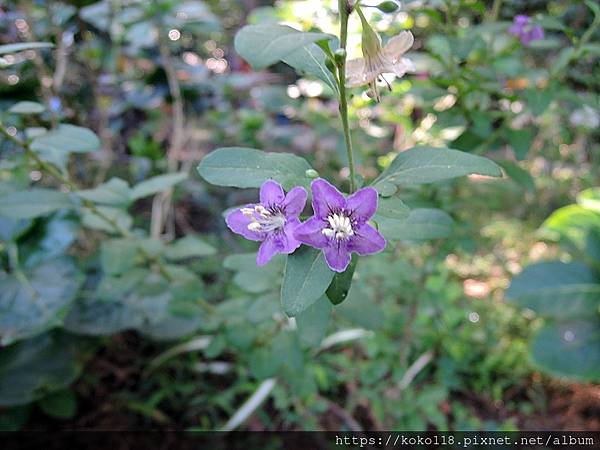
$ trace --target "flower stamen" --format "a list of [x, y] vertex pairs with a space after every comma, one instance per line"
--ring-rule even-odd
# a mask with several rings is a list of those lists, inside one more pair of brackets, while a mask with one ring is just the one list
[[352, 223], [349, 217], [346, 216], [341, 213], [335, 213], [327, 217], [327, 220], [331, 228], [326, 228], [322, 229], [322, 234], [329, 238], [334, 238], [337, 240], [343, 240], [355, 235], [352, 227]]
[[282, 229], [286, 223], [286, 219], [284, 215], [281, 211], [270, 210], [261, 205], [257, 205], [253, 208], [241, 208], [242, 214], [243, 214], [251, 218], [251, 222], [246, 226], [250, 231], [257, 232], [267, 232], [276, 231]]

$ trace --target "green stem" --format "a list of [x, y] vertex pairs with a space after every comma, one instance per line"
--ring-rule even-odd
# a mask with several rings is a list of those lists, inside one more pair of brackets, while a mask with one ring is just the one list
[[[20, 139], [8, 132], [4, 125], [0, 121], [0, 133], [19, 146], [24, 149], [26, 156], [35, 162], [39, 169], [47, 173], [74, 192], [80, 190], [77, 186], [57, 169], [52, 165], [45, 162], [30, 147], [29, 143]], [[104, 213], [91, 201], [83, 199], [82, 203], [90, 212], [103, 221], [111, 226], [115, 232], [125, 238], [131, 237], [131, 233], [125, 228], [121, 227], [117, 221]], [[163, 277], [169, 281], [174, 280], [168, 272], [160, 260], [152, 255], [140, 247], [140, 251], [150, 264], [155, 264]]]
[[348, 106], [345, 79], [346, 52], [348, 29], [348, 21], [349, 13], [347, 0], [338, 0], [338, 5], [340, 17], [340, 47], [343, 51], [343, 57], [339, 58], [338, 65], [339, 108], [343, 130], [350, 172], [350, 193], [354, 192], [356, 188], [356, 183], [355, 176], [356, 174], [352, 143], [349, 124], [348, 113]]
[[497, 21], [502, 6], [503, 0], [494, 0], [492, 8], [490, 13], [489, 20], [491, 22]]

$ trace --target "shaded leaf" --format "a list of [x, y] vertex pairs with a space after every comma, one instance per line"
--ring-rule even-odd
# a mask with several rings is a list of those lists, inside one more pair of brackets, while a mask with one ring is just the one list
[[323, 296], [315, 302], [300, 314], [295, 317], [300, 341], [311, 346], [317, 346], [325, 336], [330, 320], [332, 306], [327, 297]]
[[81, 371], [81, 364], [78, 360], [77, 344], [75, 340], [61, 334], [45, 334], [38, 337], [20, 342], [0, 351], [0, 406], [12, 406], [26, 404], [39, 399], [50, 393], [61, 390], [74, 381]]
[[150, 178], [139, 183], [131, 189], [130, 199], [134, 201], [141, 198], [161, 192], [165, 191], [188, 178], [188, 174], [184, 172], [175, 173], [160, 175]]
[[531, 344], [532, 361], [542, 370], [554, 376], [581, 381], [600, 381], [600, 322], [596, 319], [554, 323], [548, 323], [540, 329]]
[[71, 208], [75, 205], [70, 201], [69, 195], [55, 190], [39, 188], [34, 188], [26, 191], [21, 191], [11, 192], [0, 196], [0, 215], [15, 219], [29, 219], [43, 216], [63, 208]]
[[301, 313], [321, 297], [325, 292], [329, 286], [334, 275], [327, 265], [321, 250], [303, 246], [287, 257], [281, 293], [282, 305], [284, 312], [291, 317]]
[[26, 101], [22, 101], [15, 104], [10, 108], [9, 107], [9, 112], [16, 114], [37, 114], [41, 113], [45, 111], [45, 107], [41, 104], [36, 102]]
[[0, 345], [8, 345], [16, 341], [34, 336], [54, 327], [61, 325], [65, 316], [77, 293], [81, 282], [79, 271], [73, 262], [67, 258], [61, 258], [46, 262], [30, 270], [23, 273], [25, 279], [15, 275], [8, 275], [0, 276]]

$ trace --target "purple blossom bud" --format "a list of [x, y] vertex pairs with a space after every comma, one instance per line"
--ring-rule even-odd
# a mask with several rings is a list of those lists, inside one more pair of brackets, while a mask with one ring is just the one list
[[314, 215], [295, 229], [294, 235], [298, 241], [316, 248], [322, 249], [327, 263], [331, 269], [337, 272], [344, 272], [350, 263], [352, 251], [361, 255], [367, 255], [380, 252], [385, 248], [386, 242], [382, 235], [367, 222], [376, 213], [378, 201], [378, 193], [374, 188], [368, 187], [359, 190], [347, 198], [332, 185], [322, 178], [313, 181], [311, 185], [312, 195], [312, 204]]
[[544, 31], [540, 25], [531, 25], [531, 17], [524, 15], [516, 15], [513, 20], [513, 25], [509, 28], [508, 32], [518, 37], [523, 45], [528, 45], [531, 41], [539, 40], [544, 38]]
[[226, 217], [226, 223], [231, 230], [249, 240], [262, 242], [257, 255], [257, 265], [262, 266], [269, 262], [276, 253], [292, 254], [301, 244], [294, 236], [294, 231], [300, 224], [299, 216], [306, 204], [307, 194], [305, 189], [301, 187], [295, 187], [285, 194], [281, 185], [272, 180], [266, 180], [260, 188], [260, 203], [247, 205], [232, 212]]

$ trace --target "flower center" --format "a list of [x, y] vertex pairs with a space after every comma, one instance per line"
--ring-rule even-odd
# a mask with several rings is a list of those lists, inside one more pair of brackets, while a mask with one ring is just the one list
[[330, 228], [324, 228], [321, 233], [329, 238], [334, 238], [337, 240], [341, 240], [346, 239], [354, 235], [351, 220], [346, 216], [341, 213], [335, 213], [327, 217]]
[[283, 228], [286, 222], [286, 218], [280, 210], [272, 208], [268, 209], [261, 205], [257, 205], [253, 208], [241, 208], [241, 212], [246, 216], [251, 218], [251, 221], [247, 227], [250, 231], [259, 232], [269, 232], [276, 231]]

